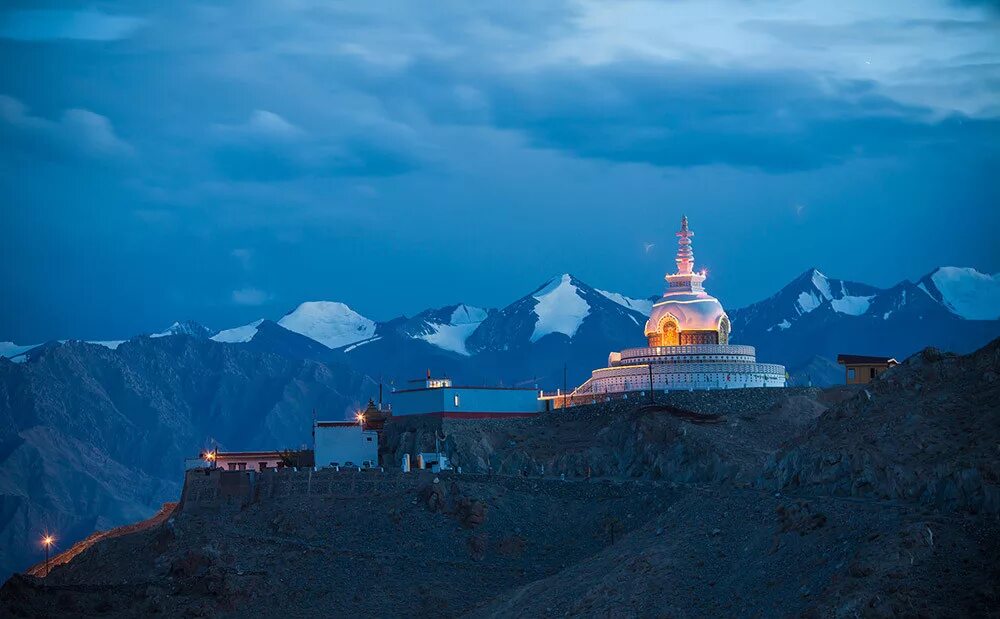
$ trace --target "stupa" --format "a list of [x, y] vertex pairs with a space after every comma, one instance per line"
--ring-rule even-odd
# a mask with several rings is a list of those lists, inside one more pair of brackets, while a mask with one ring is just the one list
[[703, 284], [707, 276], [705, 271], [695, 272], [691, 239], [693, 235], [685, 215], [681, 221], [676, 259], [677, 272], [665, 276], [667, 287], [662, 299], [654, 304], [643, 332], [649, 343], [647, 347], [627, 349], [609, 354], [608, 367], [594, 370], [591, 378], [571, 393], [570, 397], [609, 394], [652, 389], [661, 390], [722, 389], [756, 387], [785, 387], [785, 368], [781, 365], [756, 362], [754, 346], [729, 344], [731, 326], [730, 321], [721, 303], [705, 291]]

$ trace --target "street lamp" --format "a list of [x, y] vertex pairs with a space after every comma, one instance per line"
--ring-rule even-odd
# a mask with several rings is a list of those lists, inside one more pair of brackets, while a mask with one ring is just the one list
[[47, 578], [49, 571], [49, 556], [51, 547], [55, 541], [55, 538], [51, 535], [47, 534], [42, 538], [41, 542], [45, 549], [45, 575]]

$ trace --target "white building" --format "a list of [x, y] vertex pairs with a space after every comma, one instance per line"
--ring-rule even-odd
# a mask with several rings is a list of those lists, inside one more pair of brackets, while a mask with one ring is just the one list
[[316, 468], [335, 466], [350, 466], [373, 467], [378, 466], [378, 435], [376, 431], [364, 429], [360, 421], [319, 421], [314, 424], [315, 441], [314, 452]]
[[254, 471], [261, 472], [286, 467], [286, 460], [294, 456], [294, 452], [284, 453], [277, 451], [257, 451], [221, 452], [216, 449], [207, 451], [197, 458], [185, 458], [185, 469], [200, 468], [218, 468], [231, 471]]
[[[720, 302], [705, 291], [702, 285], [707, 276], [705, 272], [694, 273], [694, 258], [687, 218], [682, 217], [676, 261], [678, 273], [666, 275], [667, 288], [661, 300], [654, 305], [644, 330], [648, 343], [647, 347], [627, 349], [609, 354], [608, 367], [592, 371], [592, 377], [571, 393], [567, 398], [596, 396], [633, 391], [658, 390], [722, 389], [752, 387], [785, 387], [785, 369], [782, 365], [757, 363], [753, 346], [729, 344], [730, 321]], [[561, 395], [549, 398], [555, 406], [559, 406]]]

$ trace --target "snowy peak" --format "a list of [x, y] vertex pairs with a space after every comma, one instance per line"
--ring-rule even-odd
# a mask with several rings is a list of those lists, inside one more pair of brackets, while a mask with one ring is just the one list
[[530, 341], [534, 342], [551, 333], [562, 333], [572, 338], [590, 312], [590, 307], [586, 300], [579, 294], [578, 282], [569, 274], [563, 274], [552, 279], [532, 293], [532, 297], [537, 301], [533, 310], [537, 320]]
[[475, 324], [481, 323], [488, 316], [488, 310], [481, 308], [463, 304], [459, 304], [453, 311], [450, 320], [450, 324], [454, 325]]
[[265, 321], [261, 319], [245, 325], [221, 331], [210, 338], [215, 341], [225, 343], [242, 343], [249, 342], [256, 334], [260, 325]]
[[18, 345], [12, 342], [0, 342], [0, 357], [5, 357], [9, 359], [14, 359], [20, 357], [29, 351], [41, 345], [40, 344], [26, 345]]
[[207, 339], [213, 335], [213, 331], [202, 325], [194, 321], [184, 321], [182, 322], [174, 322], [169, 328], [162, 332], [152, 334], [148, 337], [155, 338], [177, 335], [185, 335], [198, 338]]
[[468, 338], [489, 314], [489, 310], [464, 304], [459, 304], [422, 312], [409, 321], [403, 329], [404, 333], [417, 339], [421, 339], [440, 348], [466, 356], [470, 354], [465, 344]]
[[993, 320], [1000, 319], [1000, 274], [985, 274], [973, 268], [941, 267], [921, 278], [917, 286], [956, 315], [969, 320]]
[[888, 320], [895, 325], [914, 320], [936, 319], [993, 320], [1000, 318], [1000, 275], [984, 274], [972, 268], [941, 267], [921, 278], [916, 284], [906, 280], [884, 290], [865, 284], [829, 278], [816, 269], [810, 269], [796, 278], [771, 298], [731, 312], [735, 332], [742, 338], [744, 333], [753, 338], [755, 332], [777, 334], [787, 330], [798, 333], [800, 322], [832, 324], [842, 318], [863, 318], [885, 325]]
[[277, 324], [289, 330], [311, 338], [330, 348], [338, 348], [374, 337], [377, 323], [353, 311], [348, 305], [339, 302], [316, 301], [301, 303], [297, 308], [280, 319]]
[[747, 307], [730, 312], [736, 331], [759, 328], [766, 332], [781, 332], [792, 328], [796, 322], [808, 316], [825, 315], [863, 316], [867, 314], [880, 290], [866, 284], [831, 278], [813, 267], [801, 274], [770, 298]]
[[814, 267], [802, 274], [772, 299], [783, 296], [795, 298], [792, 307], [794, 315], [785, 316], [784, 323], [815, 310], [828, 303], [833, 312], [854, 316], [864, 315], [868, 310], [873, 299], [878, 291], [873, 287], [863, 284], [830, 278]]
[[598, 289], [596, 291], [604, 297], [621, 306], [641, 313], [646, 316], [649, 316], [652, 310], [652, 307], [657, 297], [653, 297], [644, 299], [638, 299], [627, 297], [619, 293], [605, 291]]
[[[641, 329], [646, 319], [641, 310], [629, 306], [630, 302], [641, 307], [641, 302], [611, 293], [600, 292], [567, 272], [549, 279], [529, 293], [498, 311], [492, 311], [468, 339], [469, 350], [474, 353], [489, 351], [499, 353], [528, 350], [539, 344], [545, 347], [569, 345], [604, 356], [615, 347], [641, 338]], [[559, 336], [553, 340], [550, 335]]]
[[814, 267], [795, 280], [803, 288], [796, 297], [795, 308], [799, 315], [811, 312], [827, 301], [833, 298], [829, 279]]

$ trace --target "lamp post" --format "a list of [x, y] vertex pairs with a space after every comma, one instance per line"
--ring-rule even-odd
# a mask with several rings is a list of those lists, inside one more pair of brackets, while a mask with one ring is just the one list
[[49, 573], [49, 562], [50, 548], [55, 540], [53, 536], [46, 534], [42, 540], [42, 544], [45, 549], [45, 576], [47, 577]]

